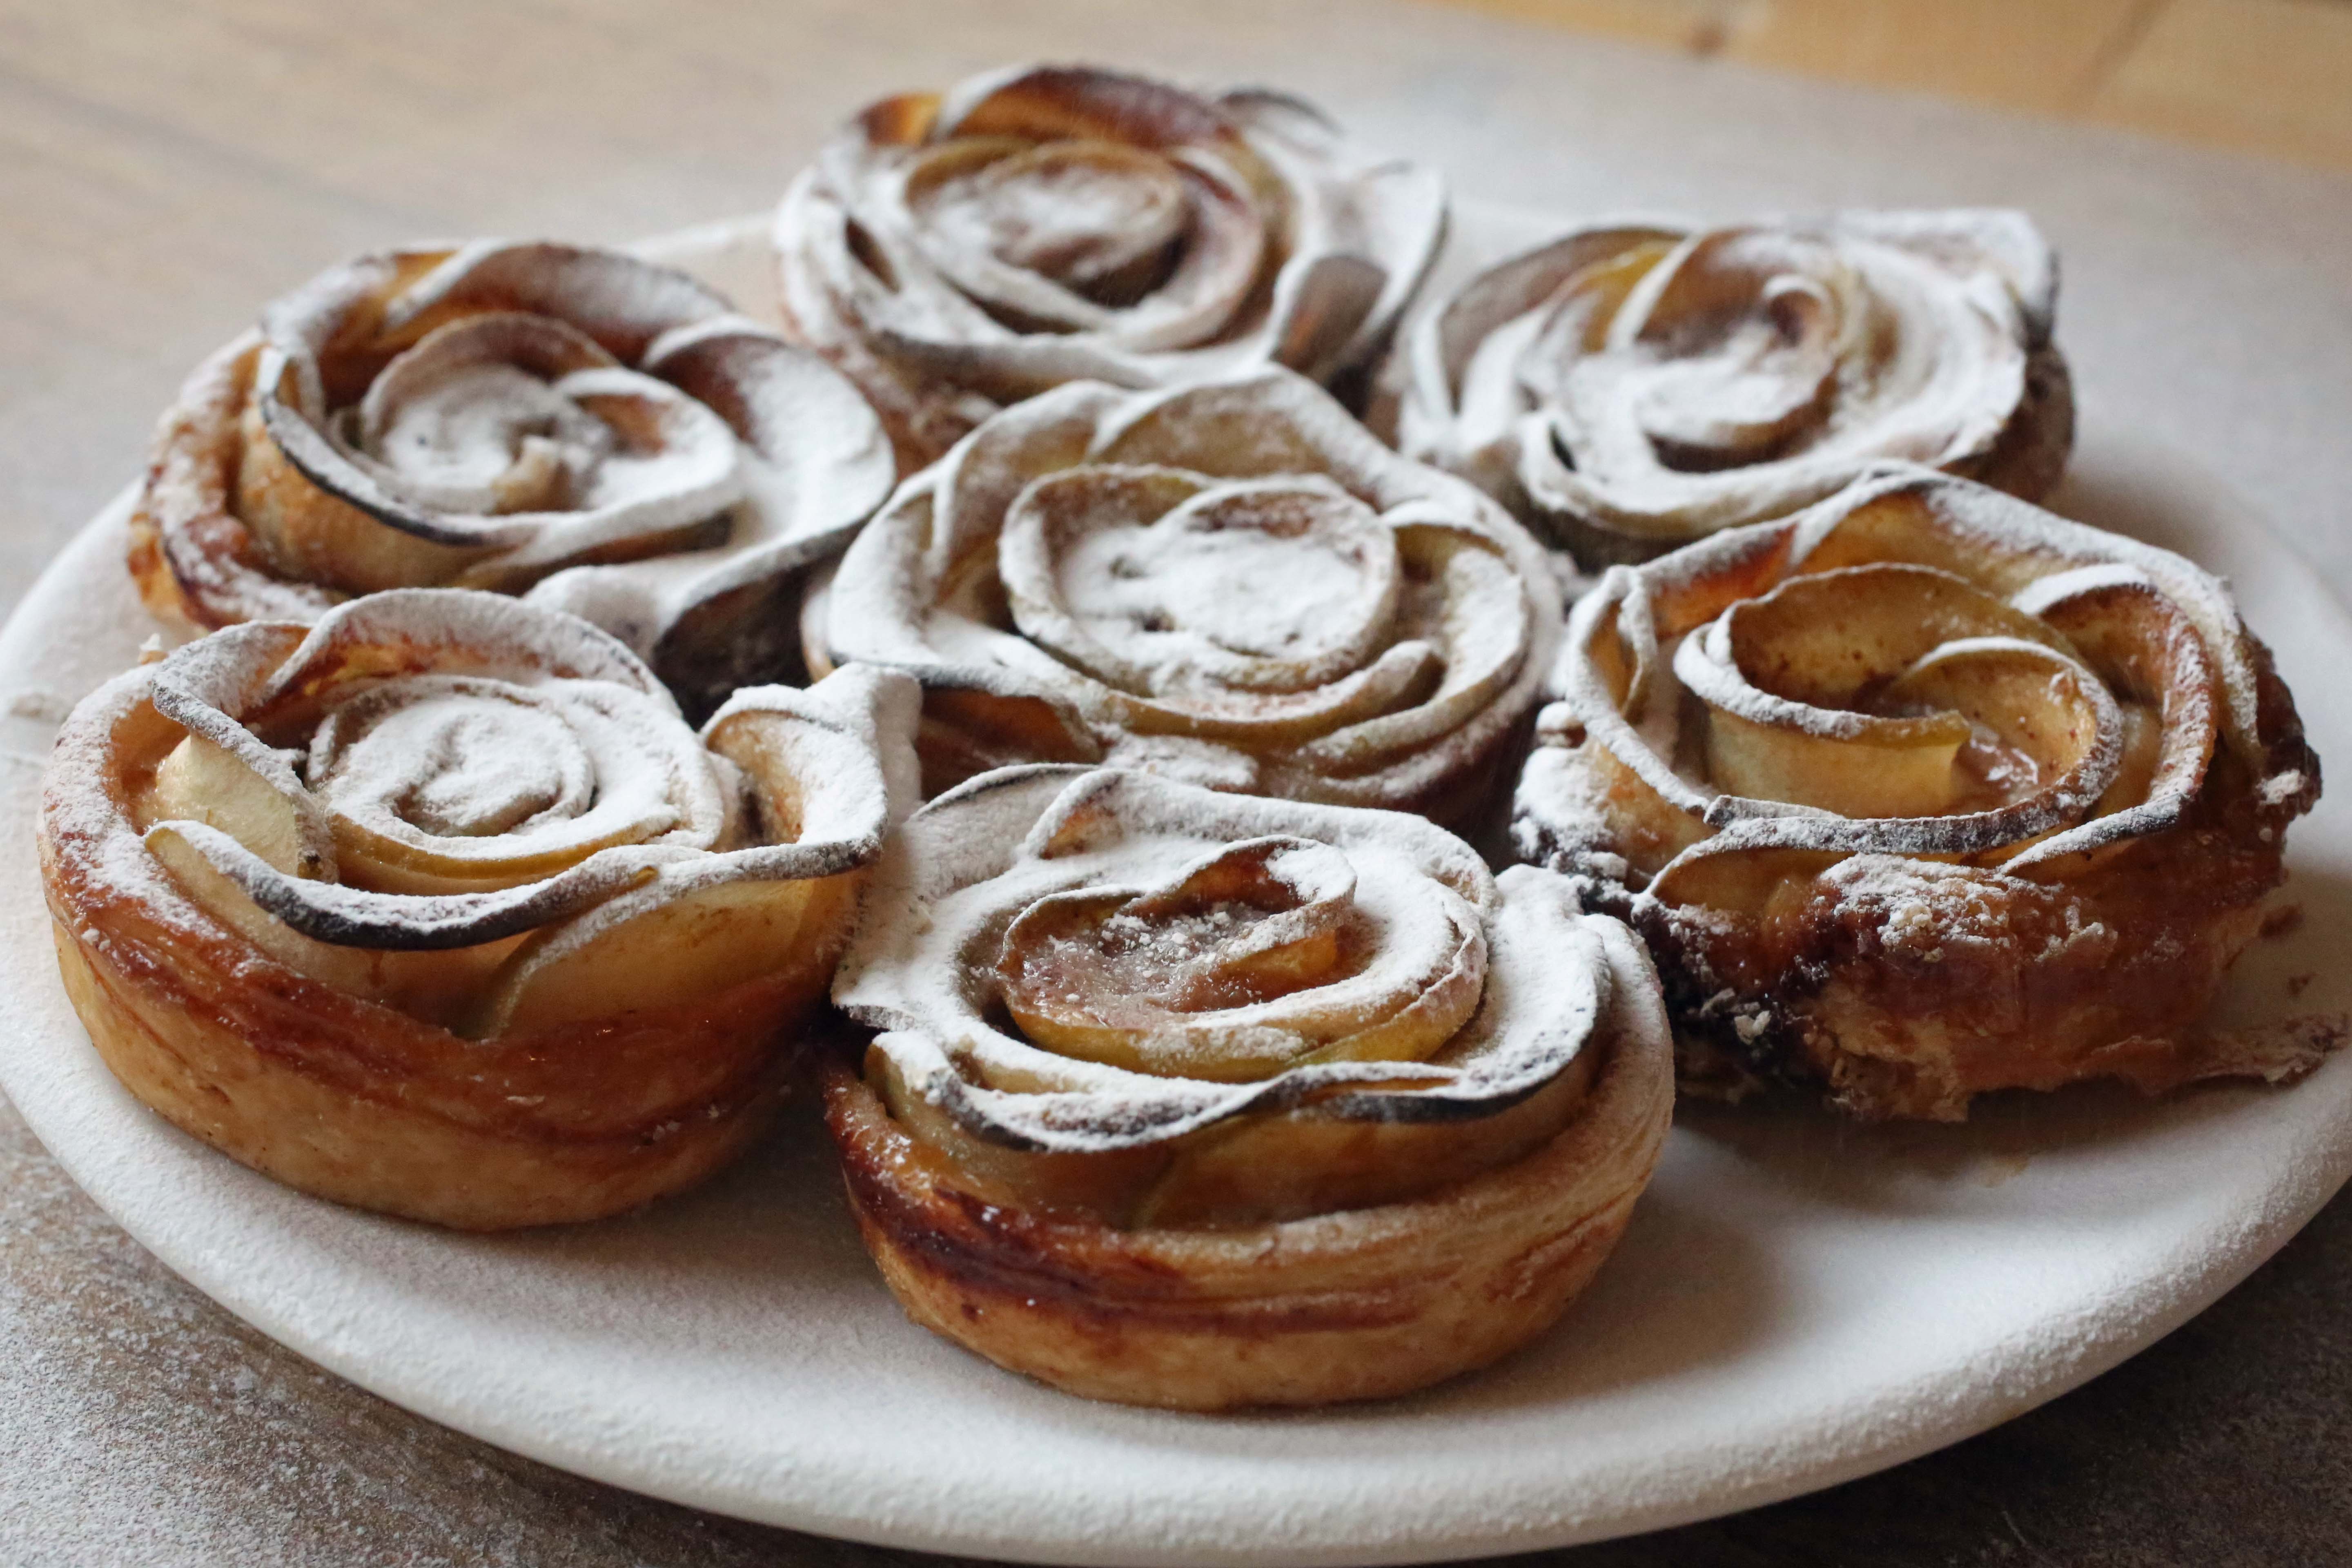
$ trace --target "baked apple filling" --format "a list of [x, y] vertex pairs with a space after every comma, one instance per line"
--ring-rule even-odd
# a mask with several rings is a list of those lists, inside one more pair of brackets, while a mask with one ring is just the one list
[[1521, 737], [1559, 634], [1561, 594], [1551, 563], [1526, 533], [1471, 486], [1386, 450], [1319, 389], [1286, 371], [1268, 370], [1165, 393], [1127, 394], [1094, 383], [1063, 387], [994, 416], [894, 498], [807, 606], [803, 629], [811, 669], [854, 658], [913, 669], [926, 684], [925, 781], [934, 794], [991, 766], [1024, 762], [1086, 762], [1149, 769], [1223, 790], [1419, 812], [1458, 825], [1496, 799], [1498, 758]]
[[368, 1206], [482, 1227], [607, 1212], [696, 1180], [742, 1144], [774, 1099], [790, 1030], [820, 1004], [898, 793], [909, 793], [914, 689], [903, 677], [859, 668], [809, 690], [747, 689], [697, 734], [640, 660], [586, 622], [493, 595], [412, 588], [335, 606], [313, 626], [257, 621], [215, 634], [110, 684], [80, 708], [61, 740], [44, 817], [44, 858], [69, 988], [117, 1075], [169, 1118], [289, 1184]]
[[1516, 832], [1522, 854], [1576, 878], [1595, 906], [1624, 912], [1653, 943], [1684, 1036], [1688, 1083], [1734, 1092], [1762, 1077], [1813, 1083], [1860, 1114], [1958, 1118], [1975, 1093], [2114, 1075], [2153, 1089], [2214, 1074], [2279, 1077], [2310, 1065], [2300, 1036], [2275, 1047], [2200, 1034], [2197, 1023], [2280, 878], [2284, 827], [2316, 799], [2320, 776], [2286, 691], [2220, 583], [2168, 552], [2066, 522], [1987, 488], [1909, 468], [1890, 470], [1788, 521], [1733, 531], [1637, 568], [1615, 568], [1577, 609], [1560, 668], [1566, 700], [1547, 711], [1519, 790]]
[[[1625, 927], [1578, 910], [1565, 879], [1526, 867], [1494, 877], [1460, 841], [1416, 817], [1219, 795], [1140, 773], [1043, 766], [985, 774], [918, 813], [835, 985], [836, 1002], [876, 1033], [860, 1076], [842, 1075], [829, 1096], [855, 1202], [885, 1272], [916, 1317], [1008, 1365], [1109, 1397], [1176, 1405], [1301, 1402], [1395, 1391], [1479, 1363], [1538, 1331], [1598, 1263], [1654, 1160], [1669, 1107], [1666, 1043], [1651, 970]], [[1308, 1314], [1291, 1352], [1245, 1352], [1248, 1323], [1345, 1279], [1395, 1300], [1394, 1317], [1460, 1317], [1460, 1337], [1421, 1342], [1393, 1365], [1368, 1368], [1337, 1348], [1353, 1333]], [[1114, 1366], [1108, 1349], [1041, 1339], [1044, 1318], [1121, 1304], [1131, 1350], [1160, 1371]], [[1249, 1279], [1232, 1271], [1253, 1247], [1268, 1261]], [[1148, 1288], [1135, 1272], [1147, 1257], [1170, 1271]]]

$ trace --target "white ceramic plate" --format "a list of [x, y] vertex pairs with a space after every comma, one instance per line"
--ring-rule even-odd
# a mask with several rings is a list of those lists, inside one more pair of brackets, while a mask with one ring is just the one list
[[[1406, 1562], [1541, 1548], [1677, 1523], [1832, 1484], [1969, 1436], [2084, 1381], [2183, 1322], [2276, 1249], [2352, 1171], [2352, 1058], [2338, 1058], [2294, 1089], [2207, 1089], [2153, 1103], [2099, 1089], [1988, 1105], [1967, 1128], [1856, 1129], [1811, 1113], [1685, 1111], [1621, 1248], [1588, 1294], [1538, 1345], [1487, 1373], [1410, 1400], [1321, 1415], [1207, 1418], [1091, 1405], [1005, 1374], [908, 1324], [864, 1258], [814, 1121], [793, 1119], [762, 1152], [702, 1191], [634, 1218], [501, 1238], [456, 1236], [308, 1200], [220, 1157], [146, 1112], [106, 1073], [58, 984], [30, 844], [40, 763], [65, 706], [131, 660], [151, 629], [121, 567], [125, 504], [118, 503], [52, 564], [0, 639], [0, 990], [13, 1024], [0, 1047], [0, 1083], [61, 1164], [136, 1238], [227, 1309], [316, 1362], [411, 1409], [534, 1458], [645, 1492], [760, 1521], [878, 1542], [1042, 1562], [1189, 1565]], [[2305, 569], [2211, 480], [2093, 426], [2061, 509], [2176, 548], [2233, 577], [2250, 621], [2273, 643], [2323, 756], [2352, 757], [2352, 625]], [[2231, 1022], [2352, 1008], [2340, 934], [2352, 912], [2352, 805], [2340, 791], [2294, 830], [2286, 891], [2306, 920], [2241, 961], [2223, 1006]], [[767, 292], [756, 226], [718, 225], [647, 247], [754, 300]], [[1525, 235], [1527, 222], [1486, 212], [1458, 235], [1482, 251]]]

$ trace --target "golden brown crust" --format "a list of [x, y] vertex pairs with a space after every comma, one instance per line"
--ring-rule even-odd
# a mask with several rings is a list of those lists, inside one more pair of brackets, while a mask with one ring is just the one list
[[882, 416], [904, 468], [932, 462], [989, 414], [1051, 387], [1083, 379], [1148, 388], [1277, 363], [1331, 384], [1370, 362], [1435, 251], [1444, 224], [1444, 195], [1433, 174], [1400, 160], [1367, 156], [1307, 104], [1260, 90], [1206, 97], [1155, 79], [1092, 68], [1041, 65], [971, 79], [947, 91], [884, 99], [853, 118], [785, 195], [775, 226], [786, 330], [857, 383]]
[[356, 594], [441, 584], [528, 595], [593, 619], [659, 664], [705, 712], [732, 688], [790, 673], [789, 652], [730, 637], [743, 605], [837, 551], [896, 479], [882, 427], [850, 381], [685, 275], [614, 252], [553, 245], [478, 242], [369, 255], [331, 270], [265, 308], [260, 324], [198, 365], [163, 419], [131, 524], [130, 568], [150, 609], [177, 629], [198, 632], [262, 619], [311, 622]]
[[[68, 721], [47, 782], [40, 836], [43, 877], [67, 990], [110, 1070], [164, 1118], [248, 1165], [309, 1193], [383, 1212], [477, 1230], [599, 1217], [690, 1186], [732, 1157], [767, 1122], [804, 1022], [820, 1008], [894, 798], [906, 794], [916, 692], [903, 678], [849, 671], [825, 689], [744, 692], [698, 739], [626, 650], [581, 621], [488, 595], [407, 591], [332, 611], [315, 630], [266, 622], [225, 630], [103, 687]], [[585, 756], [593, 789], [562, 799], [534, 797], [533, 763], [579, 773]], [[409, 725], [389, 772], [363, 780], [370, 723]], [[242, 724], [247, 721], [309, 755], [301, 774]], [[303, 848], [277, 826], [303, 817], [321, 829]], [[565, 847], [579, 822], [618, 843]], [[615, 746], [667, 747], [650, 767]], [[362, 840], [372, 819], [414, 841], [390, 839]], [[285, 677], [276, 707], [255, 699]], [[407, 891], [381, 885], [405, 868]]]
[[1839, 878], [1817, 876], [1777, 919], [1717, 924], [1651, 901], [1625, 910], [1657, 955], [1685, 1047], [1687, 1086], [1738, 1089], [1739, 1069], [1817, 1086], [1838, 1106], [1865, 1118], [1962, 1119], [1974, 1095], [2000, 1089], [2052, 1089], [2084, 1079], [2116, 1078], [2154, 1094], [2210, 1076], [2270, 1076], [2313, 1060], [2306, 1052], [2247, 1057], [2195, 1030], [2231, 965], [2261, 924], [2263, 897], [2284, 879], [2279, 834], [2264, 844], [2259, 827], [2246, 821], [2190, 826], [2131, 845], [2093, 870], [2057, 885], [1958, 867], [1924, 884], [1950, 914], [1937, 925], [1906, 918], [1901, 894], [1859, 896]]
[[691, 1187], [727, 1163], [767, 1124], [781, 1094], [790, 1054], [778, 1048], [781, 1031], [807, 1014], [818, 985], [752, 982], [709, 1004], [471, 1043], [383, 1006], [357, 1002], [266, 961], [225, 928], [199, 944], [143, 923], [134, 909], [90, 902], [60, 889], [55, 934], [67, 990], [109, 1069], [152, 1110], [233, 1158], [299, 1190], [356, 1206], [465, 1229], [483, 1230], [600, 1218]]
[[941, 1160], [902, 1131], [862, 1079], [837, 1068], [826, 1079], [827, 1114], [861, 1233], [911, 1319], [1005, 1367], [1087, 1397], [1184, 1409], [1311, 1405], [1391, 1396], [1496, 1361], [1542, 1332], [1596, 1272], [1618, 1240], [1655, 1163], [1671, 1110], [1671, 1076], [1663, 1040], [1637, 1037], [1617, 1043], [1576, 1121], [1528, 1157], [1435, 1193], [1379, 1208], [1222, 1230], [1128, 1229], [1002, 1206], [975, 1195]]
[[[1634, 923], [1656, 955], [1680, 1036], [1685, 1089], [1734, 1097], [1763, 1080], [1802, 1083], [1861, 1116], [1959, 1120], [1977, 1093], [2116, 1077], [2154, 1093], [2207, 1076], [2290, 1077], [2315, 1063], [2324, 1029], [2218, 1038], [2198, 1026], [2232, 960], [2257, 931], [2263, 897], [2283, 879], [2284, 831], [2318, 797], [2319, 768], [2267, 649], [2244, 628], [2221, 585], [2172, 555], [2053, 519], [1976, 487], [1909, 470], [1869, 482], [1787, 522], [1733, 531], [1607, 581], [1572, 628], [1562, 667], [1570, 699], [1549, 712], [1520, 789], [1516, 832], [1521, 853], [1577, 878], [1590, 903]], [[1948, 682], [1932, 700], [1899, 684], [1974, 661], [1980, 671], [2009, 660], [2012, 695], [1972, 710], [1949, 773], [1903, 772], [1891, 758], [1938, 755], [1917, 741], [1968, 694]], [[1895, 589], [1939, 609], [1906, 616], [1885, 608]], [[1849, 665], [1822, 660], [1822, 626], [1851, 650]], [[1843, 674], [1892, 658], [1894, 679]], [[1872, 790], [1914, 805], [1869, 808]], [[2064, 723], [2027, 722], [2043, 701]]]
[[149, 611], [183, 634], [207, 631], [264, 615], [313, 619], [342, 595], [305, 583], [287, 581], [270, 569], [236, 508], [247, 447], [245, 426], [260, 339], [249, 331], [208, 358], [191, 375], [159, 427], [150, 468], [131, 521], [130, 568]]
[[1706, 229], [1643, 221], [1592, 225], [1491, 266], [1416, 316], [1383, 375], [1379, 418], [1394, 426], [1400, 450], [1473, 478], [1590, 569], [1647, 560], [1715, 531], [1786, 515], [1833, 493], [1879, 460], [1910, 458], [2037, 500], [2057, 484], [2073, 442], [2072, 381], [2051, 335], [2058, 272], [2048, 244], [2021, 212], [1853, 211]]
[[1186, 1408], [1310, 1404], [1399, 1393], [1485, 1363], [1538, 1331], [1605, 1257], [1654, 1162], [1671, 1109], [1671, 1041], [1651, 963], [1622, 923], [1580, 912], [1563, 879], [1523, 866], [1494, 878], [1462, 842], [1415, 817], [1213, 794], [1136, 772], [1036, 767], [991, 773], [908, 819], [835, 986], [836, 1004], [875, 1036], [859, 1078], [842, 1070], [827, 1101], [856, 1209], [880, 1266], [915, 1319], [1005, 1365], [1089, 1396]]

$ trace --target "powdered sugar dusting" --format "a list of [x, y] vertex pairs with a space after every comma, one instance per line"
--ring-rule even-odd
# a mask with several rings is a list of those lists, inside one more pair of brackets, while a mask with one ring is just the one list
[[[1971, 944], [1994, 948], [2015, 942], [2014, 920], [1990, 894], [1984, 874], [1970, 868], [1868, 852], [1853, 856], [1823, 874], [1822, 884], [1843, 907], [1870, 908], [1877, 912], [1879, 937], [1890, 952], [1907, 953], [1930, 963], [1944, 962], [1949, 949]], [[2069, 900], [2061, 910], [2062, 929], [2049, 934], [2038, 959], [2053, 960], [2076, 944], [2094, 947], [2113, 938], [2098, 920], [2084, 917], [2080, 906]]]
[[2022, 214], [1839, 214], [1712, 229], [1632, 223], [1580, 229], [1473, 279], [1443, 309], [1426, 314], [1407, 351], [1410, 372], [1399, 429], [1404, 450], [1520, 488], [1538, 514], [1653, 550], [1731, 525], [1782, 515], [1835, 491], [1876, 461], [1898, 458], [1965, 472], [1988, 459], [2026, 407], [2031, 356], [2046, 349], [2054, 269], [2047, 246]]
[[[2263, 742], [2251, 727], [2254, 706], [2252, 643], [2221, 584], [2176, 555], [2062, 520], [1984, 487], [1914, 468], [1894, 468], [1787, 521], [1725, 531], [1639, 568], [1617, 569], [1575, 610], [1558, 677], [1565, 700], [1546, 743], [1569, 744], [1570, 729], [1590, 736], [1666, 807], [1712, 829], [1656, 875], [1709, 858], [1761, 849], [1804, 848], [1829, 853], [1983, 854], [2014, 848], [2013, 870], [2172, 826], [2202, 787], [2215, 735], [2256, 756]], [[1839, 616], [1804, 621], [1856, 639], [1850, 658], [1865, 661], [1879, 639], [1910, 637], [1904, 657], [1917, 663], [1873, 672], [1895, 694], [1922, 671], [1979, 650], [1997, 658], [2053, 660], [2053, 700], [2067, 687], [2089, 703], [2096, 738], [2083, 747], [2078, 721], [2042, 721], [2038, 733], [2072, 736], [2078, 761], [2037, 763], [2029, 792], [1990, 810], [1969, 809], [1964, 794], [1945, 815], [1857, 816], [1736, 794], [1679, 749], [1680, 724], [1664, 720], [1690, 702], [1849, 748], [1849, 763], [1885, 766], [1885, 753], [1861, 743], [1883, 720], [1790, 701], [1749, 685], [1742, 662], [1789, 657], [1763, 645], [1735, 657], [1730, 628], [1741, 605], [1789, 583], [1865, 598]], [[2054, 627], [2062, 615], [2103, 616], [2142, 668], [2175, 671], [2179, 689], [2164, 696], [2155, 764], [2132, 799], [2110, 797], [2125, 746], [2122, 710], [2105, 684]], [[1522, 842], [1602, 848], [1614, 843], [1613, 804], [1559, 784], [1559, 771], [1530, 768], [1517, 801]], [[1906, 612], [1885, 628], [1868, 619], [1871, 585], [1898, 581], [1927, 588], [1958, 578], [1989, 595], [1969, 613], [1982, 625], [1942, 624], [1954, 611]], [[1651, 689], [1638, 721], [1625, 711], [1603, 671], [1630, 662], [1650, 672]], [[1995, 710], [2004, 724], [2038, 701], [2029, 685]], [[2116, 595], [2149, 600], [2151, 614], [2105, 605]], [[2265, 806], [2293, 813], [2295, 790], [2263, 796]], [[2180, 630], [2200, 637], [2202, 653], [2192, 659], [2176, 641]], [[2218, 713], [2203, 692], [2213, 678], [2224, 700]]]
[[967, 79], [945, 94], [946, 109], [909, 137], [892, 101], [855, 119], [785, 195], [774, 229], [785, 308], [807, 338], [851, 370], [891, 421], [903, 453], [927, 462], [1019, 394], [1088, 379], [1130, 387], [1171, 385], [1282, 363], [1319, 381], [1358, 363], [1381, 342], [1436, 251], [1443, 227], [1444, 189], [1433, 173], [1404, 162], [1371, 157], [1301, 112], [1259, 112], [1246, 95], [1219, 101], [1147, 79], [1079, 67], [1023, 67]]
[[[927, 684], [1034, 694], [1077, 715], [1098, 751], [1148, 763], [1163, 755], [1194, 779], [1226, 777], [1242, 769], [1195, 753], [1205, 743], [1241, 756], [1255, 790], [1298, 798], [1443, 812], [1535, 701], [1558, 632], [1560, 597], [1549, 563], [1534, 542], [1472, 487], [1383, 449], [1322, 391], [1286, 371], [1265, 370], [1168, 392], [1123, 395], [1085, 384], [1046, 394], [988, 421], [934, 468], [908, 483], [843, 559], [817, 634], [835, 661], [859, 658], [922, 669]], [[1003, 738], [975, 734], [982, 755]]]
[[[202, 920], [158, 865], [157, 854], [193, 853], [241, 889], [268, 916], [316, 942], [386, 950], [453, 949], [542, 931], [548, 950], [608, 926], [603, 917], [625, 904], [630, 915], [719, 881], [833, 876], [875, 859], [898, 793], [910, 790], [914, 687], [889, 672], [845, 671], [808, 693], [747, 693], [729, 715], [773, 714], [768, 743], [742, 767], [703, 746], [642, 666], [604, 633], [562, 614], [460, 590], [406, 590], [331, 609], [313, 629], [261, 623], [215, 635], [103, 688], [69, 721], [50, 776], [46, 829], [63, 853], [86, 858], [101, 887], [154, 894], [163, 919]], [[166, 767], [152, 788], [135, 782], [171, 752], [180, 731], [150, 710], [167, 692], [172, 714], [196, 733], [237, 741], [227, 773], [188, 785]], [[285, 866], [257, 839], [275, 810], [303, 825], [320, 851]], [[763, 822], [798, 824], [791, 842], [761, 842]]]
[[[1592, 1030], [1619, 1016], [1600, 930], [1615, 922], [1579, 914], [1563, 879], [1522, 868], [1498, 885], [1461, 841], [1411, 816], [1216, 795], [1141, 773], [1055, 767], [989, 773], [917, 813], [886, 862], [870, 915], [835, 979], [835, 1002], [867, 1026], [910, 1087], [985, 1137], [1027, 1148], [1097, 1152], [1152, 1142], [1238, 1116], [1317, 1101], [1319, 1113], [1379, 1121], [1477, 1113], [1512, 1104], [1563, 1068]], [[1319, 1059], [1316, 1048], [1404, 1020], [1417, 1007], [1447, 1009], [1432, 1037], [1405, 1060]], [[1120, 1066], [1092, 1046], [1053, 1047], [1001, 1022], [1000, 1003], [1064, 1027], [1118, 1028], [1129, 1037]], [[1294, 966], [1326, 940], [1361, 945], [1358, 957], [1332, 967]]]
[[[727, 301], [682, 274], [611, 251], [488, 240], [373, 255], [329, 271], [267, 310], [258, 342], [238, 343], [198, 371], [164, 422], [145, 507], [181, 596], [198, 623], [314, 616], [352, 588], [384, 586], [383, 577], [517, 592], [565, 567], [564, 605], [593, 615], [648, 656], [685, 612], [726, 589], [804, 563], [808, 546], [835, 545], [884, 498], [893, 468], [879, 422], [847, 382], [812, 353], [731, 312]], [[275, 448], [320, 495], [278, 487], [253, 513], [236, 476], [242, 445], [256, 438]], [[363, 548], [340, 502], [420, 543]], [[260, 428], [244, 426], [248, 401]]]

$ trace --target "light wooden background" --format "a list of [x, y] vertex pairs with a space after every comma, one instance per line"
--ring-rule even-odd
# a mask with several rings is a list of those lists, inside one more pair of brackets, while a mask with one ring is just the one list
[[1454, 3], [1681, 50], [1819, 76], [1936, 93], [2352, 170], [2352, 4], [2343, 0], [1448, 0]]
[[[1215, 82], [1258, 72], [1333, 104], [1443, 103], [1414, 124], [1470, 192], [1496, 195], [1550, 177], [1538, 157], [1482, 162], [1485, 114], [1577, 124], [1602, 156], [1674, 189], [1676, 171], [1578, 106], [1604, 73], [1671, 97], [1712, 86], [1779, 137], [1865, 136], [1889, 120], [1990, 145], [1980, 184], [1934, 186], [1940, 199], [1993, 200], [2048, 153], [2039, 128], [1856, 93], [1792, 91], [1733, 64], [1713, 72], [1453, 7], [1547, 18], [1681, 52], [1918, 88], [2351, 167], [2352, 5], [2320, 0], [1456, 0], [1408, 6], [1336, 0], [415, 0], [368, 8], [280, 0], [0, 0], [0, 610], [11, 605], [61, 542], [138, 470], [155, 416], [189, 365], [250, 321], [258, 303], [344, 256], [425, 235], [545, 234], [610, 243], [765, 205], [848, 105], [1024, 55], [1149, 61], [1170, 75]], [[737, 1524], [567, 1478], [415, 1418], [300, 1361], [195, 1294], [106, 1219], [0, 1104], [0, 1566], [507, 1563], [585, 1568], [909, 1568], [920, 1559]], [[2220, 1305], [2126, 1365], [1990, 1435], [1833, 1491], [1685, 1530], [1528, 1560], [1568, 1568], [2021, 1568], [2036, 1563], [2253, 1568], [2352, 1560], [2352, 1202], [2345, 1198]], [[2298, 257], [2352, 247], [2341, 205], [2298, 205], [2279, 194], [2341, 184], [2268, 163], [2069, 132], [2067, 159], [2114, 161], [2116, 203], [2159, 234], [2176, 209], [2152, 194], [2148, 167], [2179, 158], [2209, 173], [2198, 200], [2292, 226]], [[2256, 385], [2241, 399], [2262, 412], [2235, 469], [2341, 584], [2352, 577], [2332, 489], [2296, 503], [2307, 460], [2264, 489], [2265, 454], [2340, 439], [2333, 407], [2294, 405]], [[2322, 363], [2347, 339], [2346, 312], [2293, 335], [2270, 321], [2277, 260], [2214, 317]], [[2086, 328], [2123, 310], [2095, 253], [2071, 256], [2069, 321]], [[2209, 258], [2178, 256], [2186, 300], [2216, 299]], [[2137, 406], [2132, 389], [2084, 364], [2110, 416]], [[1750, 150], [1717, 145], [1707, 156], [1736, 167]], [[2102, 187], [2084, 180], [2074, 205], [2099, 207]]]

